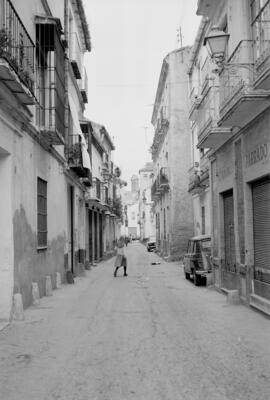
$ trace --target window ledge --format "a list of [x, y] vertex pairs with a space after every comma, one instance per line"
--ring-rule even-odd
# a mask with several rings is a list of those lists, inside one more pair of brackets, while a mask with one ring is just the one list
[[37, 250], [38, 252], [41, 251], [47, 250], [48, 246], [37, 246]]

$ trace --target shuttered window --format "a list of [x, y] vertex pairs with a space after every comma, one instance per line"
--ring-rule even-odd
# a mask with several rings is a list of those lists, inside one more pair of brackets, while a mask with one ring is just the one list
[[47, 247], [47, 182], [38, 177], [37, 180], [37, 243], [38, 247]]
[[258, 279], [267, 283], [270, 283], [270, 274], [263, 270], [268, 270], [270, 273], [270, 176], [264, 179], [256, 182], [252, 185], [253, 203], [253, 221], [254, 243], [254, 252], [255, 270], [255, 274]]

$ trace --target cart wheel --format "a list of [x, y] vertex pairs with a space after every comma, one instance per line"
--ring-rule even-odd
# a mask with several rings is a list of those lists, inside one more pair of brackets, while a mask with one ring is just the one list
[[185, 279], [190, 280], [190, 273], [185, 272]]
[[199, 286], [200, 281], [200, 277], [196, 274], [196, 272], [193, 273], [193, 278], [194, 284], [195, 286]]

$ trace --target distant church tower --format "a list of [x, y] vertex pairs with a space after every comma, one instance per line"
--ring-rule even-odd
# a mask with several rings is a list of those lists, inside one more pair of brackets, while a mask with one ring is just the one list
[[139, 188], [139, 179], [137, 175], [133, 175], [131, 178], [131, 191], [134, 192], [138, 192]]

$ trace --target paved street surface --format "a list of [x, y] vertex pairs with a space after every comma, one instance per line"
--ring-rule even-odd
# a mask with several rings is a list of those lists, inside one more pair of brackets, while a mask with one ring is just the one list
[[0, 332], [0, 400], [173, 400], [270, 400], [270, 319], [241, 305], [236, 306], [226, 305], [226, 298], [212, 288], [194, 287], [192, 283], [185, 280], [179, 263], [167, 263], [162, 261], [160, 265], [151, 265], [151, 261], [160, 260], [156, 254], [148, 253], [140, 243], [134, 243], [128, 247], [128, 278], [123, 278], [121, 270], [118, 278], [113, 278], [113, 259], [100, 264], [87, 273], [86, 277], [76, 279], [75, 285], [65, 285], [51, 297], [42, 299], [39, 306], [28, 309], [25, 314], [25, 321], [14, 323]]

